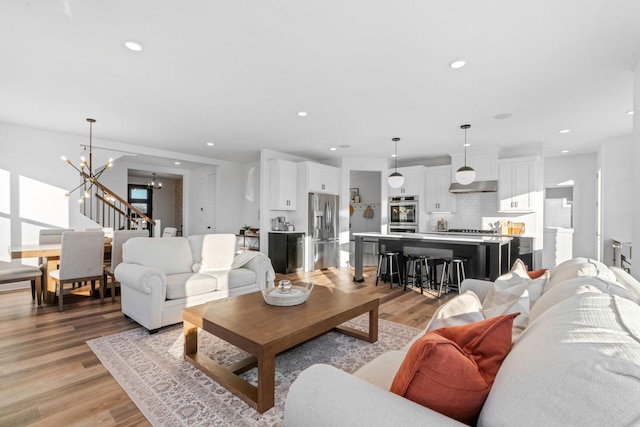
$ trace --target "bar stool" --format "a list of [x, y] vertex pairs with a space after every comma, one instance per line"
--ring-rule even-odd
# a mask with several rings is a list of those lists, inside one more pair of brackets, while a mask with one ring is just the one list
[[445, 257], [443, 267], [441, 279], [438, 293], [438, 297], [441, 297], [445, 279], [445, 276], [447, 281], [446, 285], [448, 293], [449, 286], [454, 284], [452, 281], [453, 272], [453, 268], [455, 267], [457, 282], [457, 288], [459, 295], [461, 292], [461, 283], [466, 277], [464, 264], [467, 262], [467, 259], [459, 257]]
[[[393, 285], [393, 276], [398, 274], [398, 283], [402, 283], [402, 279], [400, 275], [399, 258], [399, 252], [393, 251], [380, 251], [379, 256], [377, 272], [376, 279], [376, 286], [378, 285], [378, 281], [381, 276], [384, 282], [388, 277], [390, 282], [390, 289]], [[395, 263], [395, 273], [394, 270], [394, 261]], [[384, 273], [383, 270], [383, 265], [384, 267]]]
[[412, 282], [412, 286], [418, 285], [420, 286], [421, 294], [423, 294], [424, 286], [423, 276], [426, 275], [427, 283], [430, 283], [430, 271], [428, 261], [428, 257], [424, 255], [406, 255], [406, 262], [404, 286], [404, 291], [406, 291], [410, 279]]

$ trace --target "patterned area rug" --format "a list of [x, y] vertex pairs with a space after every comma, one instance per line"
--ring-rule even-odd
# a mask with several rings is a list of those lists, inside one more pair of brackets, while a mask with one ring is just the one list
[[[305, 368], [318, 363], [330, 364], [350, 373], [384, 352], [401, 348], [418, 333], [418, 329], [379, 319], [379, 339], [374, 345], [336, 332], [331, 332], [277, 356], [276, 361], [275, 394], [275, 406], [262, 415], [183, 359], [183, 338], [181, 325], [162, 329], [156, 334], [150, 335], [142, 328], [88, 341], [89, 346], [149, 421], [156, 426], [282, 426], [284, 403], [290, 385]], [[199, 351], [226, 365], [244, 359], [247, 353], [207, 333], [199, 331]], [[345, 324], [364, 330], [368, 328], [368, 315], [363, 315]], [[257, 368], [240, 375], [253, 385], [257, 385]]]

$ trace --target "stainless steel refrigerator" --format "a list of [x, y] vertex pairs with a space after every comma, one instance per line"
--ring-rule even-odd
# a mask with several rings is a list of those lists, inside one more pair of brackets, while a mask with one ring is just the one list
[[309, 193], [308, 203], [309, 227], [308, 233], [309, 239], [309, 246], [308, 251], [311, 270], [323, 269], [324, 268], [339, 266], [339, 240], [338, 236], [339, 226], [339, 217], [338, 213], [339, 197], [327, 194]]

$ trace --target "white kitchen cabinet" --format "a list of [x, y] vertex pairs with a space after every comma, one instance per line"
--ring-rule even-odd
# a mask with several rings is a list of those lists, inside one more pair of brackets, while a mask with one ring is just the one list
[[534, 205], [536, 189], [536, 164], [537, 158], [516, 158], [512, 159], [499, 160], [498, 206], [499, 212], [530, 212], [534, 211]]
[[271, 209], [276, 210], [296, 210], [297, 206], [296, 200], [297, 198], [297, 163], [280, 159], [274, 159], [270, 161], [270, 170], [272, 187], [270, 201]]
[[430, 213], [439, 212], [455, 212], [455, 196], [449, 192], [451, 172], [451, 165], [445, 165], [447, 166], [427, 167], [425, 173], [425, 178], [426, 196], [424, 205], [426, 212]]
[[[402, 186], [398, 188], [393, 188], [388, 185], [388, 192], [390, 197], [401, 196], [418, 196], [420, 201], [424, 196], [424, 170], [427, 169], [423, 166], [412, 166], [410, 167], [405, 167], [397, 168], [397, 171], [404, 176], [404, 182]], [[390, 174], [394, 172], [396, 168], [391, 168], [388, 173]]]
[[340, 170], [339, 168], [322, 164], [311, 162], [302, 162], [307, 174], [308, 192], [329, 194], [334, 195], [339, 195], [340, 190], [339, 186]]
[[[498, 179], [498, 155], [497, 151], [488, 151], [490, 152], [474, 153], [467, 153], [467, 165], [473, 168], [476, 172], [476, 176], [475, 181], [490, 181]], [[451, 155], [451, 167], [450, 182], [457, 182], [455, 178], [455, 172], [465, 164], [464, 159], [464, 154]]]

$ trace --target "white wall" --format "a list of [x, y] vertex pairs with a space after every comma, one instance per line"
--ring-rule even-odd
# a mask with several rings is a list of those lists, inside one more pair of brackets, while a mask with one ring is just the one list
[[596, 204], [597, 200], [596, 183], [596, 172], [597, 154], [584, 154], [582, 155], [569, 155], [546, 158], [544, 168], [544, 177], [545, 187], [554, 187], [561, 183], [569, 181], [574, 181], [574, 223], [573, 246], [573, 256], [596, 258]]
[[607, 265], [611, 265], [613, 260], [612, 239], [627, 241], [632, 241], [632, 219], [633, 205], [629, 201], [631, 187], [628, 183], [632, 183], [633, 175], [633, 167], [632, 157], [628, 154], [633, 152], [633, 141], [632, 136], [614, 138], [604, 141], [598, 154], [598, 163], [602, 171], [602, 230], [603, 262]]
[[[632, 208], [632, 245], [636, 247], [636, 253], [640, 245], [640, 166], [640, 128], [640, 62], [636, 67], [634, 73], [633, 106], [635, 113], [633, 117], [633, 132], [632, 141], [633, 149], [631, 153], [632, 163], [635, 167], [633, 167], [632, 178], [630, 188]], [[632, 275], [640, 280], [640, 260], [637, 255], [631, 270]]]

